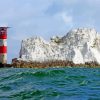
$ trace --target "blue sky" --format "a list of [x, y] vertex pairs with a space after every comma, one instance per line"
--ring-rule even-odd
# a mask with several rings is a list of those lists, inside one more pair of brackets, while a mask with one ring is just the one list
[[100, 0], [0, 0], [0, 26], [7, 26], [11, 27], [8, 31], [8, 62], [10, 62], [12, 58], [18, 57], [20, 48], [21, 40], [29, 37], [36, 36], [41, 36], [47, 40], [51, 37], [55, 35], [63, 36], [65, 34], [71, 29], [77, 28], [80, 27], [84, 27], [95, 28], [99, 33], [100, 31]]

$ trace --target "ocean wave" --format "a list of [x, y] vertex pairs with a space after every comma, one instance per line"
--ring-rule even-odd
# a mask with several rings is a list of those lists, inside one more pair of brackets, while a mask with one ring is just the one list
[[87, 100], [90, 98], [100, 98], [100, 79], [99, 77], [100, 73], [100, 69], [94, 69], [72, 68], [49, 68], [45, 69], [4, 69], [0, 70], [0, 100], [39, 100], [66, 100], [67, 97], [67, 100]]

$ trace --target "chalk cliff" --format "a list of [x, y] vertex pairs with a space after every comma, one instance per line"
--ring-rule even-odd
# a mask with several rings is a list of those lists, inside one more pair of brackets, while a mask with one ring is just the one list
[[39, 37], [34, 37], [23, 40], [22, 41], [21, 43], [20, 56], [18, 59], [20, 59], [24, 61], [36, 61], [40, 62], [47, 61], [64, 60], [73, 61], [73, 63], [78, 64], [85, 64], [85, 62], [89, 62], [94, 61], [100, 64], [100, 37], [99, 33], [95, 31], [95, 29], [84, 28], [80, 28], [78, 29], [74, 29], [68, 32], [65, 36], [61, 37], [56, 36], [56, 37], [51, 38], [50, 42], [45, 41], [43, 38]]

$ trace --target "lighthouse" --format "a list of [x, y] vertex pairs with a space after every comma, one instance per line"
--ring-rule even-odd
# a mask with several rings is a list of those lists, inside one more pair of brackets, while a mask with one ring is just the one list
[[[7, 63], [7, 28], [9, 27], [0, 27], [0, 64], [1, 64], [3, 65]], [[1, 65], [0, 67], [2, 67]]]

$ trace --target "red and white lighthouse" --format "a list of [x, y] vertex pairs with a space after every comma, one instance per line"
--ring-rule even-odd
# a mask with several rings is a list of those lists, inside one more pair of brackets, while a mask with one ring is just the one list
[[6, 64], [7, 62], [7, 28], [9, 27], [0, 27], [0, 63], [2, 64]]

